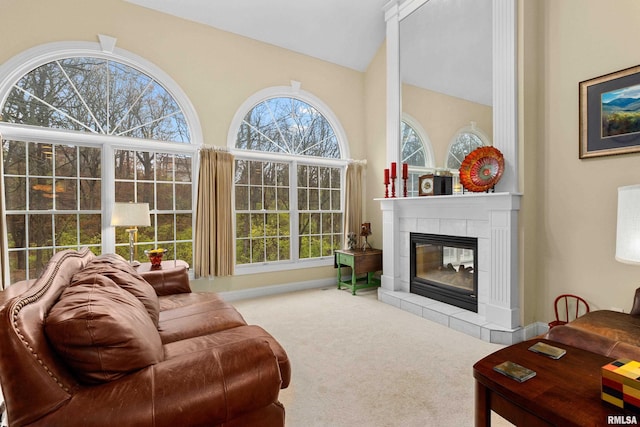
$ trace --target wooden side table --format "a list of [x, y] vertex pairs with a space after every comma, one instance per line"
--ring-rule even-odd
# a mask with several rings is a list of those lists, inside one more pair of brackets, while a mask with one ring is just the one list
[[[167, 260], [161, 262], [161, 268], [153, 271], [166, 270], [170, 270], [176, 268], [189, 268], [189, 264], [182, 260]], [[139, 265], [136, 269], [137, 272], [140, 273], [152, 271], [151, 266], [151, 262], [144, 262]]]
[[[354, 250], [336, 250], [334, 254], [335, 261], [334, 266], [337, 270], [337, 286], [340, 290], [342, 285], [350, 288], [354, 296], [357, 290], [367, 288], [376, 287], [380, 287], [380, 280], [374, 277], [375, 272], [382, 270], [382, 250], [376, 249], [367, 249], [365, 250], [358, 249]], [[351, 277], [349, 281], [342, 281], [342, 267], [346, 266], [351, 268]], [[356, 276], [367, 273], [365, 278], [360, 279]]]

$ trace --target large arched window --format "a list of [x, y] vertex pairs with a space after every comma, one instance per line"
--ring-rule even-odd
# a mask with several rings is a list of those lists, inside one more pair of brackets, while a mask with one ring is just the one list
[[332, 259], [333, 251], [342, 247], [343, 211], [343, 177], [346, 164], [344, 134], [328, 108], [311, 95], [303, 92], [294, 84], [294, 88], [274, 88], [259, 92], [246, 102], [239, 110], [230, 131], [229, 139], [236, 158], [235, 175], [236, 264], [238, 273], [280, 268], [283, 263], [288, 269], [293, 265], [325, 265]]
[[137, 244], [138, 256], [144, 262], [142, 251], [158, 246], [168, 248], [170, 258], [176, 257], [191, 263], [195, 147], [192, 143], [192, 126], [198, 119], [188, 103], [180, 102], [174, 94], [186, 99], [168, 77], [145, 61], [125, 52], [105, 49], [105, 43], [113, 48], [115, 39], [101, 37], [102, 46], [96, 43], [66, 43], [52, 44], [23, 53], [0, 68], [0, 132], [2, 136], [4, 193], [8, 250], [11, 282], [37, 277], [47, 261], [56, 251], [87, 246], [95, 252], [117, 252], [128, 258], [128, 235], [123, 228], [112, 229], [109, 225], [113, 202], [149, 202], [152, 227], [140, 227]]
[[448, 169], [459, 170], [460, 166], [467, 155], [477, 148], [492, 145], [489, 139], [480, 128], [478, 128], [475, 122], [471, 122], [470, 125], [462, 128], [455, 134], [450, 143], [449, 148], [447, 153], [446, 166]]
[[434, 159], [431, 144], [426, 133], [417, 121], [404, 112], [401, 124], [401, 147], [402, 163], [407, 163], [409, 173], [407, 185], [407, 195], [410, 197], [418, 195], [418, 177], [434, 169]]

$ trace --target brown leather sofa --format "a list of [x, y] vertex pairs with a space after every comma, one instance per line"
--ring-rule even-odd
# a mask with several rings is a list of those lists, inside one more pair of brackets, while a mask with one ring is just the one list
[[587, 313], [564, 325], [551, 328], [546, 335], [548, 339], [614, 358], [629, 358], [633, 360], [640, 360], [640, 287], [635, 292], [633, 307], [629, 314], [610, 310], [598, 310]]
[[283, 426], [285, 410], [278, 400], [279, 390], [288, 386], [290, 378], [290, 365], [284, 350], [274, 338], [260, 327], [247, 324], [239, 313], [216, 294], [191, 292], [187, 270], [167, 272], [159, 271], [138, 274], [124, 259], [116, 255], [95, 256], [89, 250], [59, 252], [52, 257], [40, 278], [34, 281], [14, 284], [0, 294], [0, 381], [11, 426]]

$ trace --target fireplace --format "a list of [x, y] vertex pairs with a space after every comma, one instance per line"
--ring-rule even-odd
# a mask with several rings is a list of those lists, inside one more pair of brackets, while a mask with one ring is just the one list
[[[388, 198], [379, 199], [383, 217], [383, 273], [378, 296], [381, 301], [457, 330], [494, 343], [509, 344], [520, 341], [525, 337], [533, 337], [540, 333], [534, 325], [521, 326], [519, 299], [518, 213], [521, 195], [506, 193], [470, 193], [462, 195]], [[472, 238], [477, 240], [477, 249], [474, 255], [474, 278], [477, 282], [476, 296], [477, 308], [476, 312], [411, 292], [411, 235], [415, 233]]]
[[478, 311], [477, 295], [478, 289], [478, 280], [477, 276], [478, 264], [476, 255], [478, 248], [477, 238], [434, 234], [410, 233], [410, 293], [420, 295], [474, 312]]

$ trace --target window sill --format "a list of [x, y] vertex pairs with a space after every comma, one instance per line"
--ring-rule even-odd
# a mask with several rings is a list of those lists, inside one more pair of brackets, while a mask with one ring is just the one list
[[236, 265], [235, 270], [235, 275], [243, 275], [263, 273], [285, 271], [318, 267], [334, 266], [334, 257], [332, 256], [309, 260], [301, 260], [296, 262], [290, 261], [286, 261], [269, 263]]

